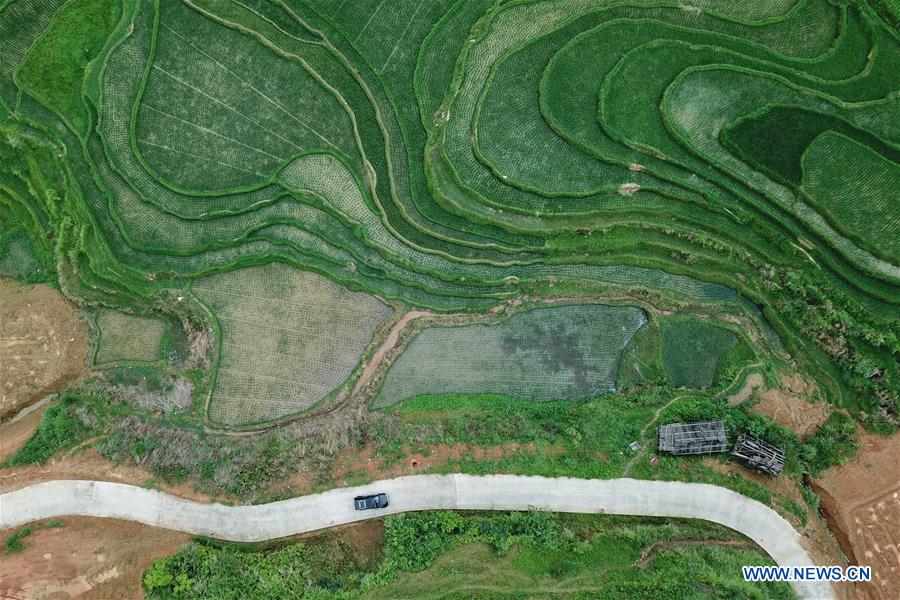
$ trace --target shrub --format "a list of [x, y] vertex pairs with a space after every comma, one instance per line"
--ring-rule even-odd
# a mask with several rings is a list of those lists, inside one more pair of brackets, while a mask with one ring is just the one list
[[859, 444], [856, 438], [856, 429], [852, 419], [842, 412], [835, 412], [819, 428], [815, 433], [805, 439], [801, 449], [801, 455], [811, 474], [817, 474], [827, 469], [838, 465], [855, 456], [859, 450]]
[[79, 412], [89, 400], [67, 395], [63, 395], [58, 401], [50, 405], [46, 410], [36, 432], [19, 451], [7, 460], [6, 465], [11, 466], [29, 464], [44, 464], [53, 454], [73, 447], [90, 437], [93, 428], [85, 423]]

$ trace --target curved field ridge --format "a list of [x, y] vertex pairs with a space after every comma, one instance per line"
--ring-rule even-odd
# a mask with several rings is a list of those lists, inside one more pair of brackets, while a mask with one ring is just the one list
[[[781, 566], [814, 565], [801, 543], [801, 536], [776, 512], [758, 502], [721, 487], [705, 484], [624, 479], [602, 480], [531, 477], [504, 475], [476, 476], [457, 474], [408, 476], [266, 504], [247, 506], [226, 506], [219, 504], [200, 504], [155, 491], [124, 484], [96, 481], [49, 481], [0, 495], [0, 530], [17, 527], [36, 520], [68, 515], [116, 518], [232, 541], [258, 542], [403, 512], [439, 509], [472, 510], [542, 510], [558, 512], [591, 513], [692, 518], [714, 521], [750, 537]], [[354, 511], [353, 496], [385, 491], [391, 500], [388, 509], [373, 511]], [[827, 583], [791, 583], [800, 598], [823, 600], [835, 596]]]

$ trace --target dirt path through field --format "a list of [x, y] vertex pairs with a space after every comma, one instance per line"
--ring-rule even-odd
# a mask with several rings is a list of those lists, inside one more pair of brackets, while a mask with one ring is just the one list
[[386, 355], [395, 347], [399, 340], [401, 334], [409, 322], [414, 319], [426, 317], [435, 317], [439, 314], [428, 311], [413, 310], [406, 313], [393, 327], [385, 340], [365, 366], [364, 370], [353, 389], [352, 393], [353, 397], [360, 393], [371, 380], [374, 375], [377, 371]]

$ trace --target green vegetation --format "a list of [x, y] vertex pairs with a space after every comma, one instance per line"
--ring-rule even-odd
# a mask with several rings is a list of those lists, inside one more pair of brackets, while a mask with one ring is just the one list
[[98, 345], [94, 358], [95, 364], [99, 364], [128, 361], [153, 362], [161, 358], [160, 348], [166, 324], [157, 319], [125, 314], [115, 311], [102, 309], [97, 314], [96, 323], [99, 330]]
[[322, 400], [348, 378], [379, 325], [393, 314], [392, 309], [373, 297], [360, 293], [353, 293], [316, 274], [300, 272], [274, 264], [196, 280], [192, 289], [197, 298], [215, 314], [222, 344], [210, 412], [212, 420], [233, 426], [275, 419], [310, 408]]
[[21, 529], [8, 536], [4, 541], [4, 549], [7, 554], [11, 554], [21, 552], [24, 548], [23, 540], [39, 529], [61, 527], [65, 524], [60, 519], [51, 519], [43, 523], [35, 524]]
[[596, 515], [571, 515], [535, 512], [479, 514], [438, 511], [400, 515], [384, 519], [384, 548], [361, 562], [355, 550], [327, 535], [264, 551], [230, 544], [192, 543], [174, 555], [153, 564], [144, 574], [143, 584], [149, 598], [197, 599], [246, 598], [351, 598], [362, 597], [421, 598], [449, 592], [455, 597], [483, 596], [502, 597], [539, 594], [562, 588], [607, 597], [662, 598], [695, 594], [699, 582], [707, 597], [792, 598], [792, 593], [786, 584], [771, 585], [747, 584], [739, 576], [741, 564], [772, 564], [770, 559], [731, 531], [705, 522]]
[[88, 125], [88, 119], [82, 98], [82, 84], [86, 67], [99, 53], [121, 13], [121, 3], [110, 0], [69, 0], [56, 13], [47, 28], [31, 47], [16, 72], [16, 81], [24, 90], [33, 95], [68, 121], [79, 133], [85, 133]]
[[702, 388], [711, 386], [718, 366], [723, 356], [738, 344], [738, 338], [733, 332], [713, 324], [691, 319], [667, 319], [662, 326], [662, 358], [668, 376], [673, 385], [680, 387]]
[[634, 306], [573, 305], [529, 310], [513, 315], [497, 325], [469, 325], [454, 327], [431, 327], [418, 334], [387, 373], [381, 392], [374, 402], [375, 406], [387, 406], [417, 395], [451, 393], [504, 395], [532, 401], [579, 400], [613, 389], [621, 351], [646, 319], [642, 311]]
[[805, 438], [800, 450], [803, 459], [809, 466], [810, 472], [815, 475], [819, 474], [826, 469], [840, 464], [851, 458], [855, 457], [860, 448], [856, 435], [856, 429], [852, 420], [844, 413], [835, 411], [819, 428], [814, 434]]
[[830, 131], [817, 137], [803, 155], [803, 188], [831, 225], [872, 252], [895, 263], [900, 262], [900, 244], [894, 225], [900, 218], [900, 206], [893, 199], [894, 190], [900, 189], [900, 166], [850, 138]]
[[[841, 118], [794, 107], [770, 106], [759, 113], [740, 120], [723, 129], [721, 134], [723, 144], [738, 156], [781, 181], [800, 186], [804, 173], [803, 160], [808, 148], [825, 132], [835, 132], [869, 150], [895, 163], [900, 162], [900, 150], [882, 141], [877, 137], [852, 125]], [[855, 152], [852, 160], [866, 160], [864, 155], [858, 158]], [[857, 178], [857, 183], [863, 183], [865, 178]], [[769, 135], [776, 130], [779, 135]]]
[[8, 229], [2, 228], [0, 232], [0, 276], [9, 277], [25, 283], [44, 283], [52, 281], [53, 277], [52, 257], [42, 256], [38, 259], [36, 250], [32, 246], [25, 234], [13, 228]]
[[616, 381], [618, 387], [626, 389], [633, 385], [645, 383], [660, 384], [668, 380], [662, 358], [662, 346], [659, 322], [655, 318], [639, 329], [631, 339], [622, 354]]
[[[190, 2], [15, 0], [0, 7], [0, 217], [4, 228], [26, 234], [41, 267], [53, 267], [66, 296], [90, 305], [149, 315], [217, 336], [209, 370], [213, 400], [197, 424], [245, 425], [302, 411], [328, 398], [353, 365], [319, 381], [312, 366], [242, 378], [237, 366], [267, 364], [266, 352], [285, 358], [288, 345], [253, 321], [237, 340], [234, 317], [278, 307], [279, 277], [290, 268], [319, 274], [338, 285], [395, 304], [443, 312], [484, 312], [505, 302], [553, 297], [646, 301], [689, 312], [701, 305], [739, 313], [758, 305], [790, 355], [834, 403], [847, 408], [869, 429], [887, 432], [897, 429], [900, 393], [896, 370], [900, 280], [893, 247], [899, 221], [884, 203], [897, 165], [896, 104], [900, 59], [891, 2], [705, 3], [700, 12], [667, 5], [597, 5], [591, 2], [432, 2], [412, 10], [389, 2], [301, 2], [254, 5], [216, 0]], [[705, 338], [694, 382], [661, 323], [664, 368], [675, 385], [710, 385], [728, 343]], [[619, 374], [604, 361], [605, 387], [661, 381], [655, 361], [640, 375], [640, 338]], [[227, 302], [208, 287], [273, 262], [285, 265]], [[353, 347], [372, 331], [359, 323], [354, 332], [320, 329]], [[534, 399], [537, 390], [470, 388], [455, 391], [508, 393]], [[177, 369], [185, 353], [167, 346], [164, 358]], [[245, 411], [236, 400], [252, 393], [263, 400]], [[853, 203], [860, 181], [872, 182]], [[605, 390], [595, 380], [584, 396]], [[418, 387], [398, 395], [440, 391]]]
[[162, 356], [170, 365], [181, 366], [186, 362], [190, 355], [190, 343], [187, 332], [185, 330], [183, 324], [169, 321], [165, 324], [165, 328], [160, 343], [160, 352]]
[[[91, 400], [65, 392], [58, 401], [48, 406], [36, 431], [23, 447], [5, 462], [6, 466], [33, 464], [43, 464], [55, 453], [73, 448], [88, 438], [94, 428], [86, 424], [79, 416], [86, 415], [85, 407], [93, 404]], [[93, 415], [86, 420], [95, 421]]]

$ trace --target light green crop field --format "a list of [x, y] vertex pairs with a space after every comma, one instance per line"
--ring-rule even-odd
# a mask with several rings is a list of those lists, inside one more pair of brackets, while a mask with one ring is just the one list
[[468, 394], [500, 394], [532, 401], [577, 400], [614, 390], [620, 354], [628, 341], [646, 320], [639, 308], [597, 305], [576, 305], [531, 310], [513, 315], [498, 325], [476, 325], [426, 329], [413, 340], [387, 374], [375, 406], [387, 406], [414, 396], [451, 393]]
[[102, 308], [97, 314], [96, 323], [99, 330], [98, 346], [93, 360], [98, 365], [112, 362], [129, 361], [152, 362], [161, 359], [160, 346], [166, 326], [161, 320], [126, 314]]
[[217, 316], [222, 340], [221, 355], [210, 407], [210, 417], [215, 421], [235, 425], [269, 420], [307, 409], [323, 399], [349, 376], [378, 325], [392, 314], [392, 309], [367, 294], [348, 291], [321, 276], [273, 264], [213, 276], [195, 281], [192, 291]]

